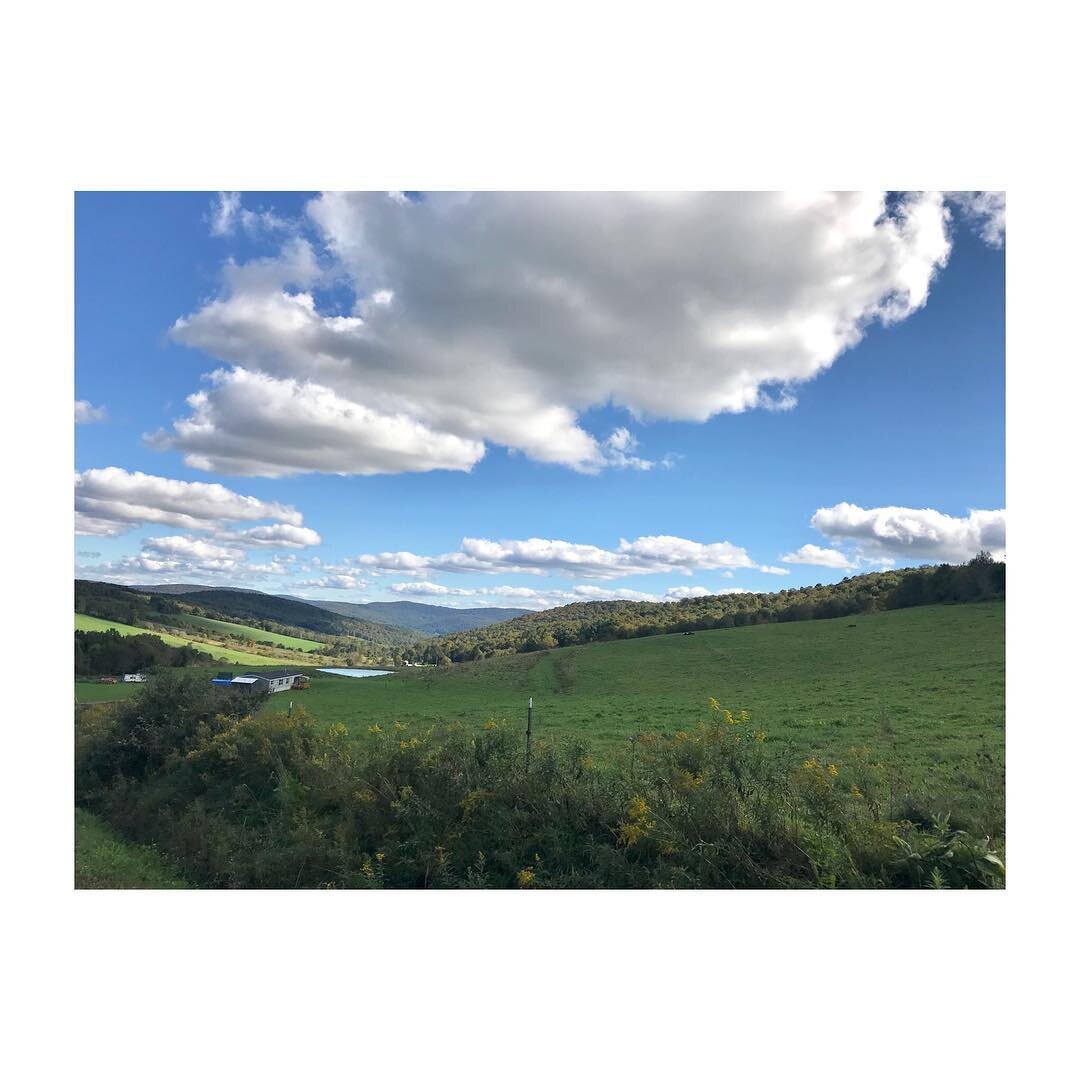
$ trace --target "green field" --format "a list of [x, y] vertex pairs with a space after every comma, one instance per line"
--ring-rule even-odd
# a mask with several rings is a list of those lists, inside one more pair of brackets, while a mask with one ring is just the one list
[[282, 661], [221, 646], [211, 645], [191, 640], [180, 636], [127, 625], [79, 613], [75, 613], [75, 630], [102, 632], [112, 629], [125, 636], [144, 634], [151, 634], [167, 644], [175, 647], [188, 646], [227, 663], [240, 664], [252, 666], [281, 666]]
[[267, 710], [285, 709], [290, 697], [320, 720], [342, 723], [364, 737], [370, 724], [462, 722], [477, 726], [495, 716], [524, 728], [527, 698], [534, 697], [534, 737], [581, 735], [598, 749], [624, 747], [634, 732], [672, 732], [710, 719], [709, 697], [731, 710], [747, 709], [752, 729], [765, 731], [768, 743], [796, 763], [811, 755], [837, 758], [854, 747], [866, 747], [892, 765], [953, 785], [960, 774], [965, 784], [1001, 784], [1004, 765], [1004, 602], [921, 607], [870, 615], [650, 637], [489, 659], [441, 669], [406, 669], [384, 677], [357, 679], [313, 673], [310, 690], [269, 699]]
[[142, 688], [142, 684], [118, 682], [114, 684], [104, 684], [93, 681], [88, 681], [77, 678], [75, 682], [74, 695], [77, 702], [82, 704], [125, 700], [138, 694]]
[[93, 815], [82, 809], [75, 809], [75, 887], [79, 889], [137, 889], [188, 888], [188, 884], [177, 876], [158, 852], [153, 849], [129, 843]]
[[186, 615], [174, 617], [196, 629], [202, 629], [230, 634], [255, 641], [268, 641], [279, 647], [299, 651], [315, 653], [326, 648], [324, 643], [267, 631], [257, 628], [201, 616]]

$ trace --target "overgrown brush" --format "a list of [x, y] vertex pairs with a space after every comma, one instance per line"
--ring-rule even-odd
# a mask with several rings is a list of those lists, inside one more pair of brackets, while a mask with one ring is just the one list
[[768, 752], [765, 733], [714, 703], [707, 720], [672, 737], [641, 735], [622, 758], [600, 768], [583, 742], [535, 743], [529, 772], [525, 771], [518, 734], [492, 720], [481, 731], [375, 724], [362, 746], [339, 725], [323, 731], [306, 714], [249, 716], [246, 702], [169, 673], [148, 685], [141, 698], [78, 721], [78, 799], [136, 841], [151, 842], [180, 863], [189, 879], [215, 887], [609, 887], [990, 887], [1003, 884], [1004, 866], [990, 841], [953, 827], [940, 815], [931, 824], [894, 819], [888, 772], [864, 753], [839, 763], [808, 759], [794, 774]]

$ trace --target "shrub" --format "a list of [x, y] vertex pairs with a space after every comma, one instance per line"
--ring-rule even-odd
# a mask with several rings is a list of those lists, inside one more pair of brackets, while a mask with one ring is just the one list
[[673, 736], [639, 735], [625, 756], [600, 769], [582, 742], [535, 742], [530, 769], [525, 771], [519, 736], [495, 721], [477, 733], [458, 726], [419, 728], [400, 723], [371, 726], [372, 739], [360, 746], [341, 725], [322, 730], [306, 714], [249, 716], [247, 701], [172, 676], [155, 678], [139, 701], [125, 704], [108, 724], [96, 717], [78, 740], [80, 799], [140, 843], [153, 841], [195, 881], [218, 887], [616, 887], [981, 887], [1002, 884], [1004, 865], [988, 839], [974, 838], [939, 816], [928, 825], [890, 816], [893, 800], [881, 765], [858, 753], [842, 763], [807, 759], [792, 775], [768, 750], [765, 733], [713, 702], [710, 719]]

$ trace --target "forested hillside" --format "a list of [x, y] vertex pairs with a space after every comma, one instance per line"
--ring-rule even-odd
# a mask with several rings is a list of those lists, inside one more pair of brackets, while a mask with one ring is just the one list
[[388, 647], [407, 645], [416, 642], [415, 633], [368, 620], [342, 615], [299, 600], [249, 591], [220, 589], [189, 594], [173, 594], [173, 599], [185, 604], [194, 614], [218, 615], [259, 625], [266, 629], [299, 628], [327, 635], [360, 637], [367, 641]]
[[397, 649], [415, 644], [420, 636], [412, 632], [375, 622], [329, 612], [304, 602], [249, 590], [203, 589], [189, 593], [147, 593], [136, 589], [104, 582], [77, 580], [75, 584], [75, 612], [134, 626], [154, 625], [182, 629], [184, 616], [194, 615], [220, 618], [272, 632], [287, 634], [298, 629], [308, 631], [329, 644], [341, 638], [360, 639], [383, 650]]
[[430, 635], [448, 634], [463, 630], [480, 628], [496, 622], [505, 621], [528, 613], [527, 609], [490, 607], [457, 609], [409, 601], [356, 603], [336, 601], [310, 600], [309, 603], [322, 609], [355, 618], [365, 619]]
[[761, 593], [740, 593], [687, 599], [674, 603], [625, 601], [601, 601], [573, 604], [530, 614], [488, 627], [451, 634], [413, 648], [406, 655], [413, 661], [434, 664], [624, 638], [800, 620], [830, 618], [934, 603], [966, 602], [1005, 596], [1005, 566], [984, 553], [962, 566], [945, 565], [879, 572], [846, 578], [839, 583]]

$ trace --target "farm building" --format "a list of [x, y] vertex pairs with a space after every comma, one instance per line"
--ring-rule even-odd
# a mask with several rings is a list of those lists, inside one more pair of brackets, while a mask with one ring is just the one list
[[126, 683], [141, 683], [146, 681], [146, 675], [142, 673], [135, 673], [131, 674], [123, 674], [123, 681]]
[[258, 693], [274, 693], [292, 689], [306, 689], [309, 683], [308, 677], [298, 673], [291, 673], [284, 669], [258, 672], [249, 671], [232, 679], [229, 673], [221, 673], [210, 682], [215, 685], [228, 685], [241, 689]]

